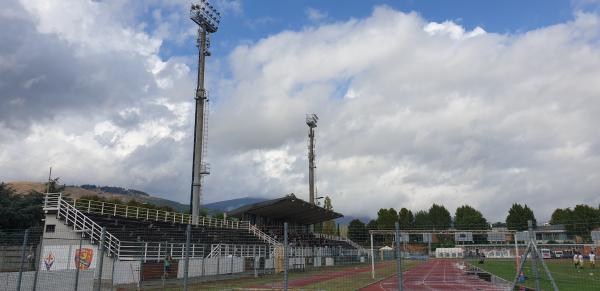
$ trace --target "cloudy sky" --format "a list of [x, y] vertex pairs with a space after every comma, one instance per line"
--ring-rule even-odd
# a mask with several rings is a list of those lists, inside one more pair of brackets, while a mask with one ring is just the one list
[[[246, 196], [277, 197], [292, 192], [303, 198], [308, 197], [305, 113], [316, 113], [320, 118], [317, 133], [317, 182], [319, 195], [331, 195], [335, 209], [345, 214], [372, 216], [380, 207], [423, 209], [440, 202], [452, 211], [465, 203], [481, 209], [490, 220], [503, 220], [511, 203], [528, 203], [543, 221], [557, 207], [600, 203], [600, 15], [596, 1], [502, 1], [486, 6], [480, 1], [329, 1], [262, 1], [258, 2], [220, 0], [215, 3], [224, 16], [219, 32], [211, 36], [213, 56], [208, 59], [207, 87], [210, 93], [209, 141], [207, 159], [213, 171], [205, 180], [205, 203]], [[66, 1], [4, 0], [0, 6], [0, 181], [44, 180], [50, 165], [64, 183], [110, 185], [134, 188], [181, 202], [189, 202], [193, 124], [193, 100], [196, 68], [195, 25], [188, 18], [189, 1]]]

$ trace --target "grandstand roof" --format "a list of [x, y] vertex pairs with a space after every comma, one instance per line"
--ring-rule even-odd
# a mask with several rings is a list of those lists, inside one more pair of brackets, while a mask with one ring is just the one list
[[284, 197], [257, 203], [246, 205], [230, 211], [227, 214], [234, 217], [243, 218], [244, 214], [252, 214], [275, 219], [279, 219], [300, 224], [314, 224], [341, 217], [344, 215], [307, 202], [298, 198], [293, 194], [289, 194]]

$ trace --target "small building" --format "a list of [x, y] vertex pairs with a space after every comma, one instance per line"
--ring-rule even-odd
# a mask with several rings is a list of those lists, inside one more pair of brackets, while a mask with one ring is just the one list
[[438, 248], [435, 250], [435, 254], [436, 258], [464, 258], [464, 252], [463, 248]]

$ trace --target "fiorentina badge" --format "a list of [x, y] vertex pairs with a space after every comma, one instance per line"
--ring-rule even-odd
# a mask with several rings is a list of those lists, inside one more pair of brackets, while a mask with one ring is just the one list
[[44, 263], [47, 270], [48, 271], [50, 270], [55, 260], [55, 258], [53, 252], [49, 252], [47, 256], [44, 259]]

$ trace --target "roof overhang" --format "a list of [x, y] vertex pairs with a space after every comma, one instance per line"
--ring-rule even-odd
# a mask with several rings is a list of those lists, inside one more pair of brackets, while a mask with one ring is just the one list
[[252, 214], [260, 216], [267, 217], [274, 219], [283, 220], [291, 223], [306, 224], [314, 224], [338, 218], [343, 216], [342, 214], [335, 212], [305, 201], [294, 196], [294, 194], [289, 194], [284, 197], [243, 206], [228, 212], [227, 214], [234, 217], [243, 218], [244, 214]]

